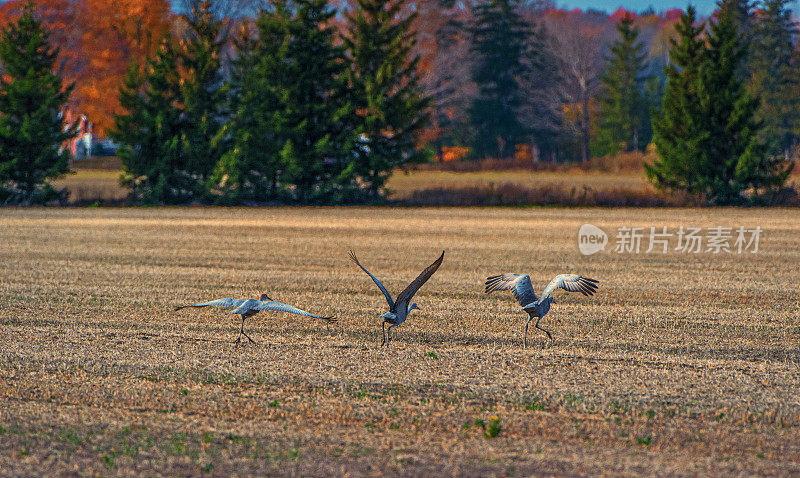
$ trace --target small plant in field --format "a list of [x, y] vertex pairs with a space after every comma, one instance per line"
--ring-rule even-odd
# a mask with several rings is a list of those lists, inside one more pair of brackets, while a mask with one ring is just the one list
[[101, 457], [101, 459], [106, 467], [110, 469], [114, 466], [115, 461], [115, 457], [111, 454], [109, 455], [105, 455]]
[[390, 423], [389, 429], [393, 430], [397, 430], [400, 429], [400, 425], [396, 423], [392, 423], [391, 425]]
[[496, 416], [490, 416], [488, 425], [484, 429], [484, 434], [485, 438], [489, 439], [496, 438], [500, 434], [502, 427], [500, 418]]
[[438, 358], [435, 352], [431, 351], [430, 350], [427, 354], [428, 357], [434, 359], [438, 359]]
[[203, 468], [202, 471], [205, 473], [209, 473], [213, 470], [214, 466], [212, 462], [208, 462]]
[[534, 397], [531, 402], [526, 405], [526, 410], [533, 411], [540, 411], [544, 410], [544, 404], [540, 401], [539, 397]]
[[649, 435], [646, 437], [637, 439], [637, 443], [641, 445], [648, 446], [651, 442], [652, 437]]
[[576, 406], [582, 404], [584, 399], [582, 395], [575, 395], [571, 393], [568, 393], [563, 396], [564, 401], [567, 406]]
[[188, 389], [184, 388], [183, 390], [182, 388], [181, 394], [184, 395], [188, 395]]
[[[481, 419], [477, 419], [473, 422], [475, 427], [481, 427], [483, 430], [483, 434], [485, 438], [490, 439], [497, 437], [500, 433], [502, 428], [501, 419], [497, 416], [493, 415], [488, 418], [488, 423]], [[462, 426], [462, 430], [467, 430], [471, 428], [470, 423], [466, 423]]]
[[271, 408], [277, 408], [279, 405], [279, 401], [276, 399], [271, 402], [268, 403], [268, 407]]

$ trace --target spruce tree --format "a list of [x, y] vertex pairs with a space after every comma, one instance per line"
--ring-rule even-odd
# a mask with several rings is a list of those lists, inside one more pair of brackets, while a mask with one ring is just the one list
[[800, 125], [800, 90], [797, 85], [800, 80], [800, 59], [794, 47], [798, 32], [797, 24], [792, 18], [789, 0], [765, 0], [755, 24], [754, 39], [751, 49], [751, 68], [750, 91], [762, 101], [758, 117], [764, 122], [761, 138], [770, 144], [772, 154], [788, 155], [789, 149], [797, 142]]
[[605, 70], [600, 79], [603, 86], [600, 97], [601, 119], [594, 149], [597, 155], [616, 154], [621, 151], [643, 150], [650, 141], [650, 120], [647, 100], [644, 95], [644, 84], [647, 79], [645, 73], [647, 69], [645, 46], [638, 41], [639, 29], [633, 25], [633, 18], [627, 14], [619, 22], [617, 26], [619, 37], [612, 45], [610, 49], [611, 56], [607, 57]]
[[697, 168], [701, 160], [703, 143], [709, 134], [705, 128], [701, 127], [705, 119], [698, 91], [702, 64], [705, 60], [705, 48], [701, 35], [704, 29], [704, 23], [695, 26], [696, 14], [694, 7], [689, 5], [676, 26], [676, 38], [670, 39], [670, 63], [665, 69], [667, 80], [661, 111], [655, 111], [652, 117], [653, 139], [659, 158], [651, 165], [645, 164], [645, 169], [648, 179], [659, 188], [683, 190], [697, 193], [701, 191], [701, 182]]
[[513, 156], [517, 144], [528, 142], [531, 131], [520, 120], [520, 111], [525, 101], [519, 79], [527, 75], [524, 59], [531, 34], [530, 27], [517, 10], [516, 0], [489, 0], [476, 6], [472, 28], [472, 50], [475, 57], [473, 77], [478, 89], [478, 94], [470, 108], [470, 118], [475, 130], [474, 155], [480, 158], [487, 157], [505, 158]]
[[183, 123], [182, 118], [180, 83], [176, 54], [171, 38], [167, 37], [162, 42], [153, 59], [148, 59], [143, 72], [132, 62], [120, 93], [120, 102], [126, 113], [115, 116], [115, 127], [110, 136], [121, 145], [116, 155], [121, 158], [124, 172], [123, 183], [130, 185], [134, 200], [149, 204], [172, 204], [185, 202], [191, 198], [196, 190], [197, 182], [187, 170], [181, 140]]
[[68, 172], [69, 156], [61, 145], [75, 135], [76, 129], [70, 124], [65, 130], [61, 115], [73, 86], [64, 87], [61, 79], [54, 72], [54, 66], [60, 50], [50, 45], [50, 34], [35, 15], [35, 4], [30, 0], [23, 7], [22, 15], [3, 29], [0, 35], [0, 59], [5, 73], [0, 81], [0, 202], [30, 203], [47, 201], [57, 194], [45, 181]]
[[356, 127], [363, 140], [354, 151], [355, 157], [349, 172], [360, 178], [370, 196], [377, 197], [385, 182], [395, 168], [423, 161], [427, 155], [415, 147], [415, 137], [428, 123], [430, 98], [425, 96], [416, 71], [419, 59], [413, 52], [416, 42], [412, 28], [417, 13], [406, 14], [407, 0], [356, 0], [355, 10], [347, 15], [347, 35], [344, 42], [352, 57], [352, 75], [353, 101], [358, 115]]
[[228, 147], [226, 135], [219, 135], [226, 114], [227, 98], [221, 71], [221, 50], [223, 45], [220, 36], [222, 21], [214, 15], [215, 9], [213, 0], [192, 0], [191, 13], [186, 17], [187, 29], [185, 36], [181, 41], [179, 63], [183, 78], [180, 91], [183, 108], [183, 125], [181, 139], [187, 172], [197, 179], [194, 195], [201, 199], [205, 194], [206, 182], [215, 166]]
[[[211, 181], [217, 191], [222, 192], [221, 202], [264, 201], [281, 199], [282, 186], [280, 149], [284, 145], [277, 135], [282, 126], [279, 111], [282, 83], [273, 73], [280, 67], [288, 45], [287, 39], [290, 31], [291, 13], [284, 10], [269, 12], [262, 10], [256, 22], [258, 33], [256, 38], [251, 38], [250, 32], [244, 28], [236, 44], [237, 57], [233, 64], [229, 85], [232, 117], [219, 134], [231, 136], [231, 145], [216, 166]], [[277, 7], [285, 9], [285, 4]]]
[[[779, 187], [785, 182], [789, 170], [781, 161], [769, 158], [766, 145], [757, 137], [762, 125], [755, 117], [758, 110], [758, 100], [747, 93], [738, 73], [745, 54], [745, 48], [736, 29], [736, 1], [720, 2], [717, 21], [710, 25], [707, 49], [704, 45], [696, 61], [699, 66], [692, 88], [681, 95], [670, 96], [672, 86], [668, 84], [663, 113], [653, 125], [659, 139], [655, 142], [661, 159], [646, 171], [658, 186], [677, 187], [704, 195], [713, 204], [734, 204], [744, 201], [743, 193], [752, 188], [757, 194]], [[688, 121], [682, 125], [671, 123], [676, 110], [686, 109], [686, 105], [691, 105]], [[687, 19], [681, 21], [681, 43], [687, 34], [686, 25]], [[674, 75], [669, 74], [670, 83]]]
[[328, 202], [334, 200], [343, 171], [348, 167], [353, 143], [353, 135], [351, 125], [352, 108], [347, 96], [345, 50], [335, 42], [336, 29], [331, 23], [335, 13], [325, 0], [297, 0], [290, 3], [283, 1], [273, 3], [274, 11], [270, 12], [271, 33], [264, 48], [265, 68], [262, 72], [266, 86], [278, 101], [268, 122], [275, 136], [282, 181], [293, 184], [296, 201], [301, 202]]

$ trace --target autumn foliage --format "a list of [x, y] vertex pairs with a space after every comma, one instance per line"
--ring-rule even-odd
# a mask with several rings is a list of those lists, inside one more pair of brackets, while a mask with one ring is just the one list
[[[76, 83], [69, 102], [70, 108], [88, 116], [94, 124], [95, 133], [102, 135], [113, 125], [114, 114], [121, 112], [119, 102], [119, 88], [131, 59], [142, 65], [146, 56], [152, 53], [160, 38], [169, 30], [171, 22], [170, 6], [168, 0], [116, 0], [112, 2], [105, 0], [37, 0], [38, 15], [51, 33], [52, 44], [61, 48], [57, 69], [67, 83]], [[21, 15], [22, 0], [11, 0], [0, 6], [0, 25], [4, 25]]]

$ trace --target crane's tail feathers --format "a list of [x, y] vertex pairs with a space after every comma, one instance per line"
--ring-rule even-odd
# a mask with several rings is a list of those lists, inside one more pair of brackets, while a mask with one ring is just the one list
[[334, 323], [334, 324], [338, 322], [338, 320], [336, 316], [331, 316], [329, 317], [320, 317], [320, 318], [328, 323]]
[[485, 293], [490, 293], [497, 290], [502, 290], [501, 288], [503, 284], [504, 280], [502, 275], [493, 276], [487, 277], [485, 284]]
[[188, 305], [186, 306], [182, 306], [174, 307], [173, 311], [177, 311], [186, 308], [191, 307], [193, 307]]

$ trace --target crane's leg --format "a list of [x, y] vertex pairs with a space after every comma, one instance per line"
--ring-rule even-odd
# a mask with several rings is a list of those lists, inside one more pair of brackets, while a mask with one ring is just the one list
[[523, 342], [523, 348], [527, 348], [527, 336], [529, 324], [533, 317], [534, 316], [529, 316], [529, 318], [525, 325], [524, 337]]
[[386, 341], [385, 322], [386, 321], [382, 322], [382, 341], [381, 346], [382, 346], [387, 343], [386, 342]]
[[386, 345], [388, 346], [390, 338], [390, 333], [392, 329], [392, 328], [396, 327], [397, 324], [392, 324], [394, 325], [390, 325], [387, 329], [387, 340]]
[[240, 330], [240, 333], [237, 339], [234, 343], [236, 344], [240, 343], [243, 334], [251, 343], [256, 343], [249, 335], [244, 332], [243, 328], [245, 321], [247, 317], [244, 315], [242, 315], [242, 322]]
[[536, 328], [545, 332], [550, 340], [552, 340], [552, 338], [551, 333], [547, 330], [539, 326], [539, 323], [542, 317], [539, 317], [535, 325]]

